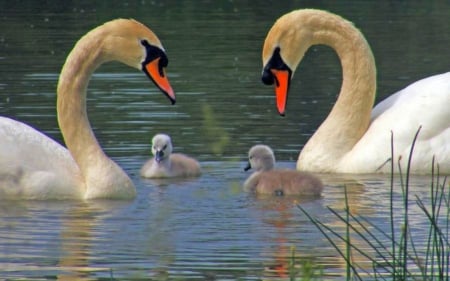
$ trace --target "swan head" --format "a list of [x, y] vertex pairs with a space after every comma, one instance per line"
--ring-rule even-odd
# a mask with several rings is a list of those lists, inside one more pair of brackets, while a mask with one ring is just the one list
[[313, 33], [307, 24], [303, 24], [314, 10], [298, 10], [289, 13], [279, 18], [268, 32], [264, 43], [262, 55], [263, 66], [262, 75], [262, 82], [267, 85], [275, 85], [276, 101], [278, 111], [280, 115], [284, 115], [286, 106], [290, 82], [296, 69], [308, 48], [312, 45]]
[[248, 164], [244, 170], [247, 171], [253, 168], [258, 172], [261, 171], [265, 171], [273, 169], [276, 160], [274, 154], [272, 150], [269, 146], [265, 145], [255, 145], [249, 150], [248, 157]]
[[105, 54], [105, 60], [117, 60], [144, 72], [154, 83], [170, 100], [174, 104], [176, 99], [174, 92], [169, 82], [166, 72], [166, 68], [169, 62], [165, 51], [158, 37], [148, 28], [144, 25], [132, 19], [117, 19], [106, 23], [98, 28], [103, 39], [102, 48]]
[[158, 134], [153, 137], [152, 142], [152, 153], [154, 156], [155, 161], [159, 163], [168, 158], [172, 152], [173, 148], [170, 136], [169, 136], [165, 134]]

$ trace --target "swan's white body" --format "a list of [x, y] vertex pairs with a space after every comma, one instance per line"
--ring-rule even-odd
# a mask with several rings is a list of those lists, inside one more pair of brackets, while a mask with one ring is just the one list
[[79, 184], [83, 182], [81, 172], [72, 157], [69, 151], [58, 143], [31, 127], [23, 123], [4, 117], [0, 117], [0, 134], [2, 137], [0, 141], [0, 199], [17, 199], [21, 198], [34, 199], [43, 199], [54, 198], [63, 199], [82, 198], [84, 194], [84, 188]]
[[450, 72], [430, 77], [416, 82], [386, 99], [373, 108], [376, 89], [376, 70], [374, 58], [369, 46], [362, 34], [351, 23], [336, 15], [320, 10], [307, 9], [294, 11], [283, 16], [275, 23], [266, 38], [263, 51], [263, 80], [267, 85], [276, 82], [277, 104], [280, 113], [284, 115], [289, 80], [309, 47], [316, 44], [328, 45], [336, 51], [342, 64], [343, 80], [339, 96], [329, 115], [301, 151], [297, 164], [297, 169], [318, 172], [359, 173], [389, 173], [391, 169], [391, 131], [393, 135], [395, 172], [398, 172], [398, 162], [405, 171], [414, 135], [421, 128], [414, 149], [410, 172], [417, 174], [428, 174], [432, 172], [433, 156], [441, 174], [450, 174]]
[[380, 167], [379, 163], [385, 163], [391, 156], [391, 131], [394, 141], [395, 165], [400, 161], [402, 169], [406, 171], [406, 165], [411, 149], [412, 142], [419, 127], [421, 128], [413, 150], [411, 172], [418, 174], [432, 173], [432, 156], [439, 165], [441, 175], [450, 173], [450, 72], [422, 79], [412, 84], [377, 104], [372, 111], [371, 122], [366, 132], [353, 148], [342, 158], [340, 166], [345, 167], [347, 172], [357, 173], [361, 171], [369, 173], [376, 171], [387, 173], [391, 171], [390, 162]]
[[58, 99], [57, 103], [58, 119], [62, 134], [68, 149], [31, 127], [9, 118], [0, 117], [0, 199], [94, 199], [98, 198], [115, 199], [127, 199], [135, 197], [136, 191], [132, 181], [116, 163], [106, 156], [98, 143], [90, 126], [86, 111], [86, 89], [91, 74], [101, 64], [108, 61], [116, 60], [144, 71], [174, 103], [175, 97], [164, 73], [167, 62], [162, 46], [157, 37], [145, 26], [133, 20], [118, 19], [104, 24], [96, 28], [80, 39], [68, 57], [61, 73], [58, 85]]

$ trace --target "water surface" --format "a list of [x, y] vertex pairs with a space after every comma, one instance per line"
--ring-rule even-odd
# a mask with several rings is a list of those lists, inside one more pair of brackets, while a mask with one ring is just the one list
[[[335, 175], [321, 176], [326, 185], [323, 197], [314, 201], [295, 198], [256, 198], [242, 191], [241, 185], [248, 175], [243, 170], [246, 153], [253, 144], [264, 143], [274, 147], [280, 166], [294, 168], [298, 153], [332, 106], [340, 87], [341, 71], [336, 55], [328, 47], [318, 46], [308, 51], [293, 80], [286, 117], [277, 116], [272, 89], [260, 83], [262, 43], [269, 28], [278, 17], [295, 8], [313, 7], [330, 10], [351, 20], [366, 36], [374, 52], [378, 68], [378, 101], [413, 81], [448, 70], [450, 38], [443, 34], [450, 34], [449, 5], [441, 2], [342, 2], [329, 4], [304, 1], [158, 1], [123, 2], [79, 1], [63, 4], [43, 4], [32, 1], [11, 2], [3, 1], [0, 6], [0, 114], [26, 122], [62, 142], [56, 120], [55, 91], [59, 72], [70, 49], [85, 32], [106, 21], [117, 17], [134, 18], [146, 24], [160, 37], [169, 57], [168, 76], [177, 95], [177, 104], [173, 106], [141, 72], [116, 63], [102, 66], [94, 75], [89, 86], [88, 111], [95, 133], [107, 154], [119, 163], [132, 178], [138, 190], [137, 199], [127, 202], [105, 201], [81, 202], [0, 202], [0, 277], [7, 279], [68, 279], [81, 280], [112, 279], [136, 279], [249, 280], [285, 278], [288, 261], [294, 246], [298, 267], [305, 259], [321, 267], [329, 278], [342, 279], [344, 262], [298, 209], [299, 203], [315, 216], [340, 230], [343, 226], [327, 211], [327, 206], [343, 209], [344, 187], [348, 190], [352, 212], [369, 218], [388, 229], [389, 176], [371, 175], [348, 177]], [[149, 158], [151, 137], [160, 131], [172, 135], [176, 151], [181, 151], [200, 159], [204, 172], [199, 179], [156, 181], [140, 179], [138, 169]], [[424, 239], [424, 219], [412, 199], [411, 218], [417, 239]], [[411, 193], [428, 199], [429, 177], [412, 177]], [[396, 212], [400, 218], [401, 190], [396, 179]]]

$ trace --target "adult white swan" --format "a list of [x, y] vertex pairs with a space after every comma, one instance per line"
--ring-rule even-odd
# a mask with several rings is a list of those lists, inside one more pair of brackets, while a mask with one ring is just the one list
[[136, 193], [135, 188], [131, 180], [119, 166], [104, 154], [93, 133], [86, 112], [86, 90], [90, 76], [99, 65], [108, 61], [116, 60], [145, 72], [160, 89], [174, 104], [175, 96], [165, 73], [168, 60], [160, 41], [152, 31], [137, 21], [124, 19], [118, 19], [106, 23], [92, 30], [79, 40], [68, 57], [61, 71], [57, 92], [57, 106], [58, 122], [68, 150], [40, 132], [23, 123], [4, 117], [0, 117], [0, 199], [92, 199], [97, 198], [120, 199], [134, 198]]
[[337, 100], [328, 116], [303, 148], [298, 158], [297, 169], [319, 172], [360, 173], [390, 172], [389, 160], [391, 156], [391, 130], [394, 140], [395, 163], [401, 157], [401, 164], [404, 170], [414, 136], [421, 125], [421, 130], [416, 143], [412, 160], [411, 172], [419, 174], [431, 173], [432, 167], [432, 157], [436, 156], [436, 161], [439, 165], [441, 174], [450, 174], [450, 72], [430, 77], [416, 82], [386, 99], [373, 108], [376, 89], [376, 68], [372, 52], [364, 37], [354, 25], [341, 17], [325, 11], [306, 9], [293, 11], [279, 18], [270, 30], [265, 40], [262, 54], [263, 66], [262, 80], [266, 85], [275, 83], [276, 101], [279, 114], [284, 115], [290, 80], [295, 70], [309, 47], [316, 44], [328, 45], [336, 51], [341, 61], [343, 76], [342, 86]]

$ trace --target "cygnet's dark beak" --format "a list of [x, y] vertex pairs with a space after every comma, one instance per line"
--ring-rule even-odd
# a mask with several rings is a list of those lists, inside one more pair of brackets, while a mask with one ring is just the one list
[[157, 150], [155, 154], [155, 159], [158, 163], [162, 161], [164, 156], [164, 152], [161, 150]]
[[251, 165], [250, 162], [248, 162], [246, 168], [245, 166], [244, 171], [247, 171], [251, 169]]

